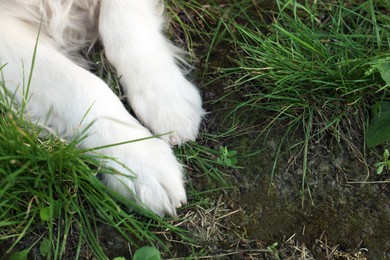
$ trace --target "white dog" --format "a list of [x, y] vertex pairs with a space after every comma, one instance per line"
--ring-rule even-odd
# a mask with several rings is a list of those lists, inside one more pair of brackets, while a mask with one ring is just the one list
[[[177, 162], [169, 144], [176, 145], [196, 138], [203, 113], [199, 92], [183, 75], [176, 63], [175, 49], [162, 35], [163, 18], [162, 14], [163, 6], [161, 0], [0, 0], [0, 63], [2, 77], [7, 91], [13, 94], [19, 106], [26, 102], [26, 115], [33, 121], [55, 130], [63, 138], [69, 138], [88, 129], [89, 136], [81, 141], [80, 146], [84, 148], [104, 147], [98, 151], [107, 156], [116, 158], [118, 162], [107, 160], [106, 164], [116, 170], [118, 174], [104, 176], [104, 181], [109, 187], [147, 207], [159, 215], [169, 214], [176, 215], [176, 208], [186, 202], [181, 165]], [[133, 111], [146, 128], [128, 113], [118, 98], [105, 83], [82, 66], [81, 57], [76, 53], [98, 39], [102, 41], [108, 60], [116, 69]], [[146, 138], [167, 133], [159, 138], [155, 138], [113, 146], [111, 144]], [[32, 69], [32, 80], [27, 90], [27, 84]]]

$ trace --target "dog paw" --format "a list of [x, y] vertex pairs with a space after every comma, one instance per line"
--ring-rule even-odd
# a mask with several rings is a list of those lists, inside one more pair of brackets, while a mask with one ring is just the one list
[[151, 130], [154, 134], [161, 135], [160, 138], [172, 145], [179, 145], [185, 142], [195, 140], [197, 136], [200, 123], [205, 112], [202, 107], [202, 101], [199, 92], [194, 85], [187, 81], [181, 73], [177, 73], [177, 75], [173, 76], [168, 80], [164, 78], [151, 81], [155, 86], [143, 89], [142, 94], [129, 96], [130, 102], [134, 111], [141, 122]]
[[176, 159], [168, 144], [157, 138], [149, 139], [115, 147], [115, 154], [119, 156], [118, 161], [123, 162], [123, 166], [114, 162], [109, 162], [110, 166], [118, 170], [118, 174], [105, 175], [104, 180], [109, 187], [123, 195], [135, 201], [140, 205], [148, 208], [158, 215], [163, 216], [167, 214], [171, 216], [176, 216], [176, 209], [186, 203], [186, 196], [182, 174], [182, 168]]

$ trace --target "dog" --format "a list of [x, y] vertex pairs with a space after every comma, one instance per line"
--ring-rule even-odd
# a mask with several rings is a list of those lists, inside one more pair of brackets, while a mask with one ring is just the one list
[[[177, 208], [182, 206], [186, 201], [182, 167], [173, 154], [171, 147], [197, 138], [200, 123], [204, 114], [201, 97], [198, 89], [186, 79], [177, 61], [180, 57], [180, 52], [162, 34], [164, 24], [163, 5], [162, 0], [0, 0], [0, 66], [5, 88], [1, 94], [11, 93], [16, 107], [25, 106], [25, 115], [31, 121], [53, 130], [62, 138], [69, 140], [87, 130], [89, 134], [79, 142], [80, 147], [90, 149], [99, 147], [98, 152], [115, 160], [102, 159], [105, 165], [115, 170], [116, 174], [104, 174], [103, 180], [109, 188], [162, 216], [167, 214], [175, 217]], [[103, 81], [88, 70], [85, 62], [79, 52], [99, 40], [101, 42], [106, 56], [120, 78], [120, 82], [136, 118], [129, 113], [119, 99]]]

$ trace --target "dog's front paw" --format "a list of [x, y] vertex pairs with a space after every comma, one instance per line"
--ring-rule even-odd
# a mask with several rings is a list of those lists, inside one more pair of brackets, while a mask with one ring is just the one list
[[172, 145], [176, 145], [195, 140], [198, 134], [199, 128], [204, 112], [200, 95], [197, 89], [183, 77], [182, 79], [175, 82], [172, 84], [180, 84], [176, 87], [175, 85], [176, 93], [163, 93], [164, 97], [155, 103], [155, 112], [158, 117], [146, 118], [144, 119], [146, 124], [151, 128], [154, 133], [159, 134], [164, 134], [160, 137]]
[[155, 134], [162, 135], [161, 138], [172, 145], [176, 145], [188, 141], [195, 140], [198, 134], [200, 123], [205, 112], [202, 107], [202, 101], [199, 92], [194, 85], [189, 82], [179, 73], [167, 80], [166, 78], [151, 81], [156, 85], [149, 88], [145, 88], [141, 94], [137, 95], [129, 96], [130, 101], [135, 112], [140, 120]]
[[161, 216], [167, 214], [172, 216], [176, 216], [176, 209], [186, 203], [186, 196], [182, 174], [182, 169], [173, 154], [168, 144], [161, 140], [156, 138], [140, 141], [121, 146], [115, 147], [115, 153], [120, 153], [118, 160], [124, 163], [125, 168], [114, 162], [110, 162], [111, 166], [117, 169], [120, 173], [112, 175], [105, 175], [104, 178], [107, 185], [114, 190], [127, 197], [134, 200], [140, 205], [150, 209], [155, 213]]

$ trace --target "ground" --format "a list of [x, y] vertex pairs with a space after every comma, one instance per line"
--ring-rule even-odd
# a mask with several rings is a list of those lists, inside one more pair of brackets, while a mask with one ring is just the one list
[[[295, 134], [290, 136], [283, 153], [278, 159], [275, 173], [271, 181], [271, 173], [277, 150], [277, 146], [283, 137], [284, 131], [283, 127], [269, 134], [265, 140], [258, 136], [262, 129], [261, 125], [251, 129], [251, 133], [229, 138], [220, 143], [238, 151], [240, 168], [226, 173], [234, 188], [226, 190], [220, 197], [216, 196], [213, 207], [198, 212], [198, 216], [193, 228], [206, 237], [204, 242], [214, 254], [235, 259], [258, 259], [279, 257], [288, 258], [320, 259], [324, 258], [343, 259], [385, 259], [390, 257], [390, 199], [390, 189], [387, 176], [375, 176], [374, 162], [363, 161], [360, 148], [363, 144], [356, 140], [349, 140], [354, 144], [352, 148], [345, 143], [332, 143], [325, 139], [315, 143], [310, 144], [308, 156], [308, 167], [306, 175], [304, 193], [302, 193], [303, 169], [302, 145], [295, 145], [303, 142], [303, 132], [298, 130]], [[208, 122], [214, 124], [218, 119], [213, 119]], [[203, 225], [207, 225], [202, 230], [198, 227]], [[216, 127], [221, 126], [217, 122]], [[273, 247], [277, 242], [278, 246]]]

